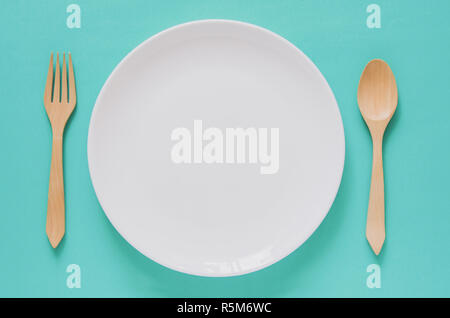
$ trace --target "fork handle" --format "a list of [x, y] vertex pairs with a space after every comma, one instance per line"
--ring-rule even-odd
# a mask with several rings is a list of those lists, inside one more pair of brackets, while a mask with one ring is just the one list
[[62, 154], [63, 146], [63, 141], [62, 134], [57, 136], [53, 135], [51, 164], [49, 184], [47, 214], [46, 231], [48, 238], [53, 248], [56, 248], [63, 237], [65, 232], [65, 213], [64, 192], [63, 169], [63, 158]]
[[384, 182], [383, 167], [382, 152], [383, 132], [378, 131], [372, 134], [373, 144], [373, 158], [372, 173], [370, 191], [367, 220], [366, 231], [366, 236], [372, 248], [377, 256], [380, 252], [385, 240], [385, 212], [384, 189]]

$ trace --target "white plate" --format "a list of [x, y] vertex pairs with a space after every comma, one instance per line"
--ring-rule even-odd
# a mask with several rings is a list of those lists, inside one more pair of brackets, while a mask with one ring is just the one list
[[[148, 39], [124, 58], [107, 80], [97, 100], [90, 123], [88, 143], [89, 170], [97, 196], [108, 218], [122, 236], [139, 251], [160, 264], [185, 273], [207, 276], [228, 276], [244, 274], [263, 268], [283, 258], [297, 248], [314, 232], [326, 215], [338, 191], [344, 164], [344, 133], [340, 113], [332, 91], [318, 69], [302, 52], [285, 39], [263, 28], [237, 21], [207, 20], [188, 23], [168, 29]], [[175, 128], [186, 127], [192, 134], [192, 139], [202, 137], [193, 132], [194, 120], [202, 121], [204, 132], [214, 134], [215, 147], [219, 146], [220, 133], [224, 134], [223, 143], [227, 142], [226, 128], [235, 133], [235, 128], [248, 128], [247, 153], [240, 153], [242, 163], [232, 163], [230, 149], [224, 148], [224, 163], [220, 163], [220, 150], [207, 149], [201, 163], [176, 163], [177, 157], [172, 158], [172, 150], [177, 141], [170, 139]], [[274, 135], [273, 152], [265, 152], [264, 127]], [[276, 164], [276, 132], [271, 128], [278, 128], [279, 164]], [[212, 156], [213, 163], [204, 163]], [[271, 154], [268, 160], [263, 154]]]

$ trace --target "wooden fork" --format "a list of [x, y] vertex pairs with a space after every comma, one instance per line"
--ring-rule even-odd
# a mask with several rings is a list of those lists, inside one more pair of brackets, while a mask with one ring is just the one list
[[65, 54], [63, 54], [62, 79], [60, 84], [59, 52], [57, 53], [55, 74], [53, 79], [53, 52], [51, 55], [44, 95], [44, 103], [47, 114], [51, 124], [53, 137], [52, 146], [52, 151], [47, 212], [46, 233], [53, 248], [56, 248], [63, 237], [65, 232], [65, 211], [64, 194], [63, 171], [63, 133], [67, 121], [74, 109], [76, 104], [76, 93], [74, 75], [71, 56], [69, 52], [68, 73], [68, 86], [67, 83], [67, 75]]

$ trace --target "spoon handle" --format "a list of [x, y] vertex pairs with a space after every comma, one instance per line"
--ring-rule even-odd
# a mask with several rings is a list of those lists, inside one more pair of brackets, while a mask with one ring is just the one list
[[383, 172], [382, 149], [383, 132], [379, 133], [372, 134], [373, 146], [373, 162], [368, 211], [367, 219], [366, 234], [367, 239], [375, 254], [379, 255], [380, 252], [385, 239], [385, 215], [384, 192], [384, 179]]

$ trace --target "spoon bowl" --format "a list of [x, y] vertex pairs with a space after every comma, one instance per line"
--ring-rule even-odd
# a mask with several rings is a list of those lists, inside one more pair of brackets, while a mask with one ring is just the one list
[[392, 117], [397, 107], [398, 99], [397, 87], [394, 75], [387, 63], [380, 59], [376, 59], [369, 62], [366, 66], [362, 74], [359, 85], [357, 97], [359, 106], [361, 113], [365, 120], [386, 120]]

